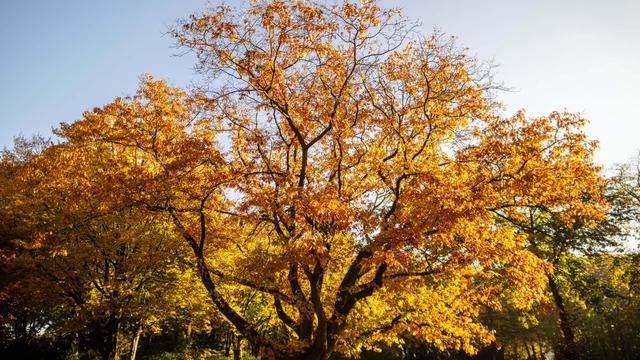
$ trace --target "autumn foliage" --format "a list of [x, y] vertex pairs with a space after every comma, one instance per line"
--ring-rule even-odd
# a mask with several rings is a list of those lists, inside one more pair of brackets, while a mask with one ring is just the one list
[[[89, 312], [96, 306], [111, 306], [110, 314], [121, 318], [144, 312], [144, 307], [131, 311], [131, 304], [146, 304], [137, 291], [149, 283], [147, 297], [169, 290], [182, 268], [193, 268], [199, 282], [192, 287], [216, 313], [228, 322], [264, 356], [281, 359], [327, 359], [334, 351], [356, 356], [362, 349], [401, 341], [400, 335], [408, 334], [442, 349], [459, 349], [472, 354], [494, 339], [493, 333], [477, 319], [482, 306], [498, 309], [504, 304], [523, 309], [542, 299], [551, 266], [531, 251], [528, 234], [512, 224], [527, 222], [533, 209], [543, 211], [569, 226], [601, 219], [605, 210], [599, 168], [591, 162], [595, 144], [587, 140], [582, 130], [585, 120], [576, 114], [553, 113], [546, 117], [502, 116], [489, 71], [442, 34], [423, 38], [398, 10], [382, 9], [373, 1], [348, 2], [327, 6], [312, 1], [255, 1], [243, 15], [221, 5], [181, 21], [172, 32], [181, 46], [197, 54], [198, 68], [208, 81], [201, 87], [188, 92], [146, 75], [135, 96], [119, 98], [56, 130], [61, 142], [47, 146], [18, 170], [26, 192], [18, 203], [36, 212], [28, 245], [47, 244], [47, 260], [68, 266], [50, 274], [64, 280], [79, 263], [102, 274], [105, 261], [119, 260], [107, 277], [100, 276], [92, 300], [80, 299], [76, 305]], [[245, 290], [257, 291], [264, 305], [259, 316], [241, 311]], [[146, 314], [135, 318], [153, 320], [162, 314]], [[110, 302], [97, 302], [101, 292]]]

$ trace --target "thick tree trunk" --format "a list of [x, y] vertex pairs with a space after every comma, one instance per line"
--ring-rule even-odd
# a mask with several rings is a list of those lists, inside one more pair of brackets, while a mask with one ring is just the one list
[[311, 351], [301, 355], [301, 356], [294, 358], [296, 360], [328, 360], [331, 354], [327, 352], [315, 352]]
[[314, 354], [310, 354], [304, 357], [304, 360], [328, 360], [331, 354], [327, 352], [321, 352], [323, 353]]
[[103, 360], [119, 360], [120, 351], [118, 342], [119, 318], [113, 314], [105, 322], [95, 321], [93, 327], [96, 331], [92, 338], [94, 338], [93, 342], [98, 350]]
[[557, 309], [560, 322], [560, 326], [563, 336], [565, 344], [565, 348], [562, 355], [566, 360], [578, 360], [579, 358], [575, 341], [574, 333], [570, 323], [569, 317], [564, 305], [564, 301], [553, 276], [551, 275], [547, 275], [551, 292]]

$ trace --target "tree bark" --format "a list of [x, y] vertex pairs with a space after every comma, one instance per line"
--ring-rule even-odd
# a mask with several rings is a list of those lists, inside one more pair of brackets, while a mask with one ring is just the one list
[[135, 360], [137, 353], [138, 345], [142, 330], [142, 326], [140, 324], [137, 328], [131, 344], [130, 355], [129, 360]]
[[180, 220], [174, 212], [173, 208], [169, 207], [169, 212], [172, 217], [174, 223], [181, 233], [183, 237], [192, 248], [196, 261], [196, 269], [201, 281], [208, 293], [215, 306], [236, 329], [239, 333], [260, 348], [272, 352], [275, 356], [282, 357], [281, 350], [275, 347], [273, 343], [265, 338], [253, 328], [249, 322], [234, 310], [222, 295], [218, 292], [216, 284], [212, 278], [212, 274], [206, 263], [204, 255], [205, 233], [205, 225], [206, 221], [203, 211], [200, 212], [200, 223], [202, 229], [199, 242], [188, 232]]
[[105, 323], [97, 323], [97, 325], [101, 329], [96, 335], [96, 341], [99, 346], [99, 350], [101, 357], [105, 360], [120, 360], [120, 345], [118, 341], [118, 335], [120, 327], [120, 318], [115, 314], [111, 314]]
[[225, 356], [228, 357], [230, 356], [230, 351], [232, 343], [232, 332], [230, 331], [228, 331], [225, 336]]
[[80, 337], [79, 332], [75, 331], [73, 334], [73, 338], [71, 346], [71, 351], [72, 353], [70, 357], [70, 360], [76, 360], [80, 359]]
[[327, 352], [317, 353], [312, 352], [310, 353], [305, 355], [300, 359], [303, 360], [328, 360], [331, 354]]
[[240, 336], [236, 336], [233, 347], [234, 359], [235, 360], [240, 360], [241, 358], [241, 347], [242, 337]]
[[537, 353], [535, 347], [535, 342], [531, 343], [531, 348], [532, 356], [533, 360], [538, 360], [538, 359]]
[[549, 282], [549, 286], [557, 309], [560, 322], [560, 326], [565, 344], [565, 347], [562, 356], [568, 360], [578, 360], [579, 358], [575, 341], [575, 338], [573, 330], [571, 326], [568, 314], [564, 305], [564, 301], [553, 276], [549, 274], [547, 276]]

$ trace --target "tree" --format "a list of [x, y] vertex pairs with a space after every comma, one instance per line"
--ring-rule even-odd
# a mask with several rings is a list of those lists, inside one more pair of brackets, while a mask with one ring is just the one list
[[579, 338], [578, 346], [586, 359], [632, 359], [639, 351], [640, 339], [639, 335], [640, 326], [638, 290], [638, 281], [639, 271], [637, 254], [603, 254], [599, 256], [581, 259], [578, 263], [579, 269], [572, 281], [572, 294], [576, 298], [574, 310]]
[[50, 145], [50, 141], [40, 137], [29, 138], [17, 137], [13, 151], [4, 150], [0, 155], [0, 345], [4, 354], [17, 356], [34, 357], [37, 352], [45, 350], [46, 342], [40, 341], [42, 337], [50, 335], [52, 326], [60, 322], [60, 312], [58, 308], [60, 298], [48, 292], [46, 287], [36, 287], [29, 281], [28, 270], [20, 261], [20, 240], [27, 237], [30, 229], [26, 225], [36, 214], [22, 214], [13, 206], [21, 190], [21, 184], [15, 179], [38, 152]]
[[[173, 31], [179, 43], [198, 54], [200, 71], [216, 80], [191, 94], [148, 77], [134, 97], [121, 98], [85, 114], [82, 120], [61, 126], [58, 135], [74, 155], [101, 157], [108, 152], [109, 165], [89, 177], [74, 173], [70, 183], [101, 202], [100, 210], [109, 213], [125, 208], [170, 220], [170, 229], [191, 247], [196, 270], [214, 306], [262, 356], [284, 359], [327, 359], [334, 351], [355, 355], [364, 347], [375, 348], [379, 342], [400, 342], [400, 334], [408, 334], [439, 349], [454, 348], [471, 353], [494, 337], [477, 319], [482, 304], [498, 307], [502, 296], [521, 309], [542, 298], [546, 264], [526, 249], [526, 238], [509, 225], [496, 220], [496, 213], [523, 220], [531, 206], [546, 206], [567, 222], [575, 216], [600, 217], [601, 205], [584, 199], [599, 198], [598, 171], [590, 159], [594, 146], [580, 130], [585, 120], [573, 114], [554, 113], [547, 117], [527, 118], [522, 112], [511, 118], [499, 116], [489, 72], [442, 35], [421, 38], [398, 10], [381, 9], [373, 1], [326, 6], [312, 2], [255, 1], [242, 16], [222, 5], [185, 20]], [[266, 312], [242, 312], [243, 289], [258, 293], [270, 305]]]
[[[591, 202], [594, 207], [599, 207], [606, 210], [599, 219], [587, 214], [572, 215], [569, 221], [555, 209], [539, 204], [533, 204], [528, 210], [528, 217], [517, 219], [499, 211], [495, 212], [500, 218], [509, 223], [528, 236], [529, 247], [534, 254], [553, 266], [546, 273], [548, 280], [548, 289], [556, 309], [558, 322], [564, 342], [561, 347], [559, 355], [569, 359], [580, 358], [587, 348], [578, 344], [585, 341], [576, 337], [577, 317], [581, 311], [580, 306], [576, 309], [576, 304], [585, 301], [580, 299], [590, 298], [585, 293], [605, 291], [607, 281], [594, 281], [589, 264], [601, 262], [606, 253], [623, 251], [623, 240], [628, 239], [634, 234], [634, 227], [638, 217], [638, 204], [633, 191], [638, 188], [629, 165], [618, 167], [617, 174], [606, 179], [600, 179], [600, 185], [603, 189], [602, 196], [594, 198], [587, 196], [583, 199], [583, 203]], [[582, 283], [591, 277], [589, 287]], [[613, 274], [616, 267], [607, 266]]]
[[[8, 300], [27, 302], [25, 308], [58, 312], [60, 316], [53, 323], [51, 315], [39, 331], [76, 341], [75, 350], [90, 349], [98, 351], [103, 358], [117, 359], [126, 354], [134, 360], [140, 335], [181, 308], [191, 312], [192, 322], [196, 323], [204, 310], [209, 321], [216, 319], [199, 295], [206, 294], [201, 286], [193, 286], [193, 273], [189, 272], [182, 239], [175, 236], [168, 220], [123, 204], [124, 197], [114, 191], [103, 176], [117, 160], [134, 161], [106, 148], [96, 151], [86, 151], [71, 144], [46, 144], [40, 149], [21, 141], [13, 152], [5, 152], [3, 159], [3, 191], [0, 211], [5, 214], [2, 233], [12, 245], [4, 251], [11, 281], [2, 287]], [[96, 180], [101, 184], [99, 188], [83, 185]], [[35, 148], [25, 156], [24, 147]], [[14, 306], [13, 315], [22, 308]], [[184, 287], [189, 289], [187, 298], [184, 293]]]
[[638, 298], [640, 271], [638, 251], [632, 247], [637, 244], [638, 224], [640, 217], [640, 170], [638, 159], [617, 166], [614, 173], [608, 177], [606, 195], [609, 205], [607, 223], [614, 225], [615, 232], [609, 234], [612, 241], [618, 247], [610, 247], [602, 253], [578, 258], [570, 263], [567, 279], [570, 294], [574, 299], [578, 330], [580, 334], [579, 347], [585, 358], [590, 359], [602, 358], [629, 359], [634, 357], [638, 352], [640, 341], [640, 319], [638, 310], [640, 305]]

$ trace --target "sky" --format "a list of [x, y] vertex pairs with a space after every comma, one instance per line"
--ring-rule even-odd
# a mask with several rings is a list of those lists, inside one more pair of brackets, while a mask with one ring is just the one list
[[[422, 21], [422, 32], [427, 34], [435, 28], [457, 37], [460, 44], [479, 59], [496, 63], [495, 78], [512, 90], [498, 94], [506, 106], [505, 116], [523, 108], [532, 116], [546, 115], [554, 110], [580, 112], [591, 120], [586, 133], [601, 144], [595, 159], [608, 168], [639, 154], [640, 116], [636, 109], [640, 103], [640, 20], [640, 1], [628, 0], [414, 0], [396, 1], [382, 0], [381, 5], [402, 7], [410, 18]], [[82, 112], [107, 103], [114, 97], [133, 93], [142, 74], [149, 73], [178, 86], [185, 86], [200, 79], [193, 69], [195, 61], [191, 55], [179, 56], [173, 39], [164, 33], [176, 20], [204, 8], [209, 3], [205, 0], [55, 0], [0, 0], [0, 134], [0, 147], [11, 145], [14, 135], [48, 134], [61, 122], [71, 122], [81, 117]]]

